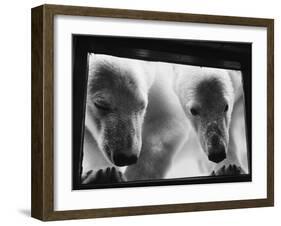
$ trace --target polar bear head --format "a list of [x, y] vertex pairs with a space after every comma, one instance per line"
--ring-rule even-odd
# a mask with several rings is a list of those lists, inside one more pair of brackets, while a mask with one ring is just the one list
[[234, 100], [234, 91], [230, 77], [227, 70], [190, 66], [179, 66], [175, 66], [176, 78], [174, 87], [186, 115], [194, 129], [200, 142], [202, 148], [207, 155], [209, 160], [213, 162], [218, 163], [225, 159], [228, 147], [229, 137], [229, 129]]
[[100, 150], [109, 162], [119, 166], [123, 166], [136, 163], [142, 146], [142, 126], [148, 102], [148, 90], [152, 82], [152, 77], [148, 75], [145, 64], [147, 62], [104, 55], [89, 54], [88, 58], [89, 72], [88, 77], [87, 100], [87, 111], [86, 124], [90, 128]]

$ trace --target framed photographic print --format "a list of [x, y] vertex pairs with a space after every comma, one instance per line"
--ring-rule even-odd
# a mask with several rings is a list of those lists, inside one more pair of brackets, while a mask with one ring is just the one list
[[274, 118], [273, 75], [274, 49], [273, 40], [274, 24], [273, 19], [249, 18], [142, 11], [51, 5], [44, 5], [32, 9], [32, 216], [42, 220], [59, 220], [208, 210], [272, 206], [274, 202], [274, 157], [273, 148]]

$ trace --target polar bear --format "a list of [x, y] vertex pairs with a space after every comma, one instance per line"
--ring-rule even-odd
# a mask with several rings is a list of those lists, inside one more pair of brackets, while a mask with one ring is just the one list
[[[244, 109], [244, 100], [242, 76], [240, 71], [235, 71], [222, 69], [181, 65], [174, 65], [175, 74], [174, 89], [180, 101], [182, 107], [198, 139], [202, 149], [206, 155], [209, 161], [202, 161], [203, 157], [199, 161], [201, 165], [201, 174], [210, 175], [242, 174], [248, 172], [247, 153], [247, 148], [242, 148], [246, 146], [246, 141], [241, 143], [238, 148], [236, 132], [237, 130], [236, 126], [240, 120], [243, 129], [245, 129], [244, 112], [240, 109]], [[192, 155], [200, 155], [199, 152]]]
[[186, 135], [187, 121], [178, 98], [173, 90], [173, 81], [174, 71], [170, 64], [166, 63], [144, 61], [97, 54], [89, 54], [89, 70], [85, 124], [83, 170], [82, 183], [87, 184], [96, 183], [108, 183], [126, 181], [132, 181], [144, 179], [156, 179], [163, 178], [170, 167], [174, 155], [181, 147], [184, 143]]
[[147, 68], [144, 61], [125, 59], [106, 55], [92, 54], [88, 54], [88, 80], [86, 104], [83, 157], [82, 183], [86, 184], [91, 183], [96, 183], [117, 182], [125, 180], [122, 173], [120, 172], [119, 167], [134, 164], [138, 159], [142, 144], [142, 126], [148, 102], [148, 92], [153, 80], [153, 74]]

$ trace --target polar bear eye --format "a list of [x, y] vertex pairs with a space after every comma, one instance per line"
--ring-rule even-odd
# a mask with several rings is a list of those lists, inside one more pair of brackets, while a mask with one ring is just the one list
[[227, 112], [229, 107], [227, 103], [224, 110], [224, 112]]
[[190, 107], [190, 111], [193, 116], [195, 116], [199, 115], [199, 111], [196, 109], [192, 107], [191, 109]]
[[110, 106], [108, 106], [110, 105], [104, 102], [100, 102], [96, 101], [98, 102], [94, 102], [95, 107], [100, 110], [107, 111], [111, 110]]

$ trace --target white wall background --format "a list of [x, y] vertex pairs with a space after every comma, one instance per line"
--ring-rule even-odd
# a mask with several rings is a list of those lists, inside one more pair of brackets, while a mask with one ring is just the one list
[[[0, 42], [0, 102], [1, 106], [0, 115], [0, 133], [1, 151], [0, 166], [1, 174], [0, 197], [0, 225], [42, 225], [40, 221], [30, 218], [30, 161], [31, 157], [30, 150], [31, 145], [30, 130], [30, 94], [31, 90], [30, 71], [30, 44], [31, 40], [30, 33], [30, 8], [47, 2], [44, 1], [10, 1], [2, 1], [0, 9], [0, 25], [1, 29]], [[275, 19], [275, 112], [275, 138], [275, 208], [268, 208], [246, 209], [173, 214], [130, 217], [125, 217], [89, 220], [53, 222], [48, 224], [55, 225], [107, 225], [169, 225], [236, 225], [276, 225], [280, 224], [281, 198], [281, 182], [280, 175], [281, 169], [280, 152], [281, 144], [278, 136], [281, 132], [281, 122], [278, 116], [281, 112], [281, 106], [278, 98], [281, 94], [281, 83], [279, 75], [281, 71], [280, 62], [281, 45], [279, 40], [281, 39], [281, 19], [279, 1], [269, 0], [264, 1], [228, 0], [143, 0], [139, 1], [125, 0], [94, 0], [90, 1], [82, 0], [78, 1], [70, 0], [50, 0], [46, 3], [57, 4], [64, 4], [119, 8], [165, 11], [210, 14], [255, 17], [266, 17]]]

